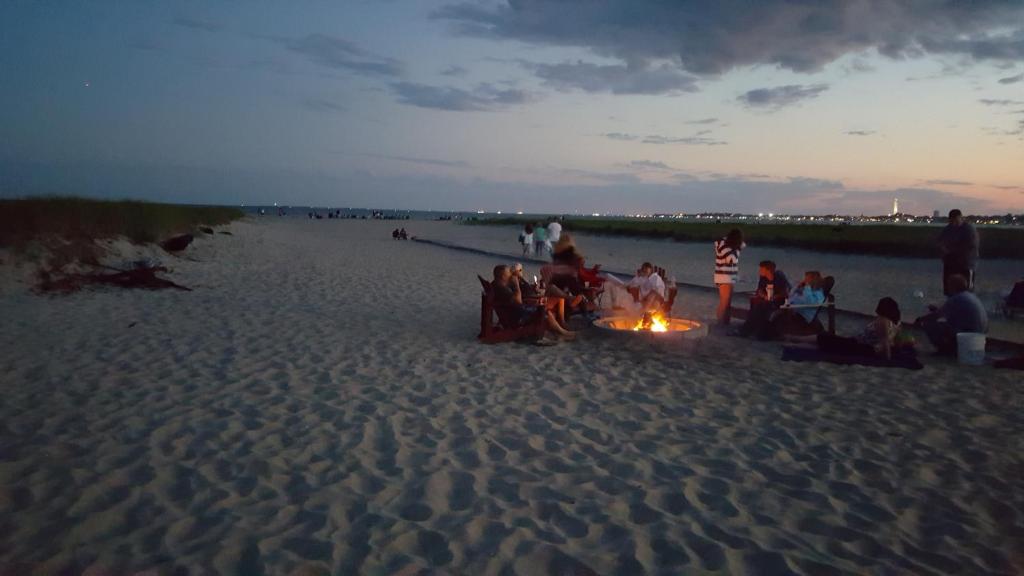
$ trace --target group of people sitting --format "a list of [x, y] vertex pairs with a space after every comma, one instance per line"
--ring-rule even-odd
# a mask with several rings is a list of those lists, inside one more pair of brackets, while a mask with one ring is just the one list
[[[629, 308], [637, 312], [663, 311], [669, 314], [676, 287], [664, 270], [644, 261], [631, 281], [625, 283], [610, 275], [599, 274], [600, 265], [587, 269], [570, 233], [561, 233], [552, 250], [552, 263], [543, 266], [531, 283], [524, 277], [522, 263], [494, 267], [492, 284], [495, 307], [505, 311], [503, 323], [525, 324], [543, 314], [547, 331], [561, 339], [572, 339], [576, 334], [567, 326], [567, 316], [577, 313], [589, 316], [597, 307], [598, 295], [609, 294], [611, 308]], [[891, 357], [895, 352], [914, 348], [914, 339], [903, 327], [900, 305], [891, 297], [880, 298], [873, 319], [855, 336], [845, 337], [825, 332], [818, 319], [819, 312], [826, 303], [832, 283], [816, 270], [807, 271], [795, 286], [774, 261], [766, 260], [759, 263], [759, 280], [744, 323], [730, 335], [766, 340], [777, 339], [815, 345], [824, 352], [841, 355]], [[968, 278], [955, 274], [948, 277], [946, 284], [947, 300], [940, 306], [930, 306], [930, 312], [912, 323], [923, 330], [940, 355], [955, 355], [957, 351], [957, 334], [963, 332], [987, 333], [988, 318], [983, 304], [969, 288]]]
[[[914, 348], [914, 338], [902, 329], [902, 315], [898, 303], [892, 297], [882, 297], [875, 308], [875, 317], [854, 337], [837, 336], [811, 325], [827, 296], [822, 275], [816, 271], [807, 271], [800, 283], [792, 288], [786, 275], [774, 262], [765, 260], [759, 263], [759, 282], [744, 323], [733, 335], [763, 339], [781, 338], [793, 342], [813, 343], [825, 353], [852, 356], [877, 356], [889, 359], [895, 351]], [[969, 288], [968, 281], [963, 275], [952, 275], [947, 280], [946, 290], [949, 295], [942, 306], [929, 306], [930, 312], [914, 321], [913, 325], [922, 329], [939, 355], [957, 355], [957, 332], [987, 333], [988, 319], [983, 303]]]
[[404, 240], [408, 240], [409, 237], [407, 231], [403, 228], [393, 230], [392, 235], [393, 239], [397, 240], [399, 239]]
[[818, 309], [827, 299], [825, 280], [819, 271], [814, 270], [805, 272], [803, 279], [796, 286], [792, 286], [787, 276], [773, 261], [766, 260], [759, 263], [759, 279], [756, 291], [750, 300], [750, 308], [744, 323], [733, 335], [758, 338], [764, 340], [791, 335], [795, 336], [804, 335], [812, 329], [812, 324], [816, 319]]
[[598, 275], [599, 265], [589, 269], [584, 266], [585, 259], [578, 251], [571, 235], [563, 233], [553, 248], [552, 263], [541, 267], [539, 280], [535, 275], [532, 283], [525, 278], [522, 263], [494, 267], [491, 285], [494, 298], [494, 305], [504, 323], [520, 326], [529, 322], [542, 312], [548, 332], [562, 339], [573, 339], [574, 333], [567, 325], [567, 317], [573, 314], [591, 315], [597, 308], [596, 299], [601, 292], [604, 279]]

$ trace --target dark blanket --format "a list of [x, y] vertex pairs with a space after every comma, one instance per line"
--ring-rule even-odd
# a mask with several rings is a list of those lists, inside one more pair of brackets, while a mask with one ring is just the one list
[[828, 353], [815, 349], [792, 347], [784, 347], [782, 357], [783, 361], [806, 362], [824, 362], [845, 365], [860, 365], [878, 367], [895, 367], [918, 370], [924, 367], [913, 354], [904, 352], [896, 354], [889, 360], [875, 356], [848, 356]]

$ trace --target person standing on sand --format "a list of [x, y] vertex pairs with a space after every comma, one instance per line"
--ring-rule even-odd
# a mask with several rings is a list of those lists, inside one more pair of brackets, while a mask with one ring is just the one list
[[950, 211], [947, 226], [943, 229], [938, 238], [938, 245], [942, 254], [943, 268], [943, 283], [944, 295], [950, 296], [949, 288], [949, 278], [954, 275], [960, 275], [967, 279], [969, 290], [973, 291], [975, 286], [975, 273], [979, 252], [979, 237], [977, 231], [973, 225], [963, 220], [962, 211], [955, 209]]
[[553, 218], [547, 226], [547, 239], [549, 243], [553, 245], [558, 243], [561, 237], [562, 227], [558, 220]]
[[547, 242], [547, 231], [546, 227], [539, 223], [535, 225], [533, 235], [535, 256], [542, 256], [547, 251], [547, 247], [550, 246]]
[[519, 239], [522, 246], [522, 253], [525, 258], [532, 254], [533, 246], [533, 234], [534, 230], [533, 225], [529, 223], [525, 225], [523, 232], [520, 233]]
[[745, 246], [741, 230], [733, 228], [726, 236], [715, 241], [715, 264], [714, 281], [719, 293], [719, 303], [716, 316], [719, 324], [728, 325], [731, 319], [731, 302], [733, 291], [739, 275], [739, 258], [741, 251]]

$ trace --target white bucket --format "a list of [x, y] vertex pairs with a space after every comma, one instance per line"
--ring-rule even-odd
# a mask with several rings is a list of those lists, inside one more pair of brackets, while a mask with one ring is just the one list
[[958, 360], [960, 364], [967, 365], [983, 365], [985, 358], [986, 336], [980, 333], [961, 332], [956, 334], [957, 342]]

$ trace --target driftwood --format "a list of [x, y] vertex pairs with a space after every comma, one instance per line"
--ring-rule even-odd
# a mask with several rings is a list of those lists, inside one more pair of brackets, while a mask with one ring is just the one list
[[219, 231], [220, 234], [227, 235], [234, 235], [229, 231]]
[[151, 266], [109, 273], [69, 274], [54, 279], [48, 272], [40, 272], [40, 282], [37, 286], [37, 290], [41, 292], [48, 292], [69, 293], [79, 291], [83, 286], [96, 284], [105, 285], [111, 285], [123, 288], [138, 288], [154, 290], [169, 288], [190, 291], [191, 289], [177, 284], [169, 280], [157, 277], [156, 272], [168, 272], [167, 268], [162, 266]]
[[199, 230], [204, 233], [210, 235], [214, 234], [214, 230], [210, 227], [200, 227]]
[[163, 249], [169, 252], [177, 252], [183, 250], [192, 242], [194, 238], [192, 234], [184, 234], [163, 241], [160, 244]]

